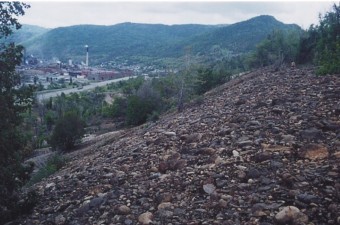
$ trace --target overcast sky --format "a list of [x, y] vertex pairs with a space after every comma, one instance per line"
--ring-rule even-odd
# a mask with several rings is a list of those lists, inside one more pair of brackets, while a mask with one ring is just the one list
[[71, 2], [61, 1], [38, 1], [28, 2], [32, 7], [26, 10], [26, 14], [18, 20], [22, 23], [34, 25], [50, 28], [83, 24], [112, 25], [124, 22], [147, 23], [158, 23], [171, 25], [174, 24], [230, 24], [246, 20], [259, 15], [272, 15], [277, 19], [285, 23], [296, 23], [306, 30], [312, 23], [317, 24], [319, 13], [324, 13], [330, 10], [334, 3], [333, 1], [295, 2], [280, 2], [276, 1], [266, 2], [257, 2], [253, 1], [249, 2], [211, 1], [189, 1], [182, 2], [176, 1], [124, 1], [96, 1], [75, 1]]

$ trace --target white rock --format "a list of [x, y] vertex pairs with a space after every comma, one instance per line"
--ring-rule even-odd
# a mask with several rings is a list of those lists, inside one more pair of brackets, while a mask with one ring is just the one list
[[212, 194], [216, 189], [216, 187], [212, 184], [207, 184], [203, 185], [203, 190], [208, 194]]
[[126, 215], [130, 213], [130, 208], [129, 207], [125, 205], [122, 205], [118, 207], [118, 210], [120, 214]]
[[157, 208], [160, 209], [170, 208], [172, 205], [170, 202], [162, 202], [164, 203], [160, 203]]
[[152, 220], [153, 214], [150, 212], [146, 212], [142, 214], [138, 217], [138, 221], [143, 224], [150, 224], [152, 222], [151, 218]]
[[247, 167], [240, 165], [238, 165], [235, 167], [242, 171], [246, 171], [247, 169]]
[[167, 136], [176, 136], [176, 133], [174, 132], [165, 132], [163, 133]]
[[234, 150], [233, 149], [232, 153], [234, 157], [238, 157], [240, 155], [238, 151]]
[[45, 187], [47, 189], [55, 186], [56, 184], [52, 182], [52, 183], [47, 184]]
[[278, 224], [297, 224], [304, 223], [308, 222], [308, 217], [300, 211], [297, 207], [293, 206], [286, 206], [288, 207], [284, 207], [280, 212], [275, 215], [275, 220], [277, 223]]
[[108, 178], [113, 177], [115, 175], [112, 173], [108, 173], [104, 175], [103, 176], [103, 177]]

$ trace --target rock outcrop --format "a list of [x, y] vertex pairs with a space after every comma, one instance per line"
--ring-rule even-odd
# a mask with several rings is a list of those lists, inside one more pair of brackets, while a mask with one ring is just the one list
[[133, 129], [112, 133], [99, 142], [82, 151], [72, 153], [72, 159], [62, 170], [34, 186], [40, 197], [40, 202], [34, 209], [32, 214], [18, 221], [22, 224], [132, 224], [259, 224], [263, 225], [276, 224], [340, 224], [340, 218], [340, 76], [317, 77], [311, 68], [303, 68], [274, 72], [263, 69], [242, 76], [206, 94], [202, 103], [186, 107], [182, 113], [171, 113], [162, 117], [157, 123], [144, 125]]

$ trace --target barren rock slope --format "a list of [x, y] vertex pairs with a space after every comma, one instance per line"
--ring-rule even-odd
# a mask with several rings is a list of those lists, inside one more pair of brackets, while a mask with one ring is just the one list
[[340, 218], [340, 90], [340, 76], [317, 77], [310, 68], [273, 72], [266, 70], [259, 70], [236, 79], [206, 94], [203, 103], [189, 106], [181, 113], [168, 114], [155, 124], [113, 133], [84, 151], [77, 152], [73, 160], [58, 173], [34, 186], [40, 196], [40, 203], [29, 217], [21, 220], [21, 224], [202, 224], [329, 224], [340, 224]]

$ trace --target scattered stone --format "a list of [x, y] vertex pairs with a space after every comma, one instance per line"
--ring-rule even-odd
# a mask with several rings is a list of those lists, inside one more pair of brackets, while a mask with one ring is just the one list
[[253, 156], [253, 160], [257, 163], [260, 163], [264, 161], [268, 160], [272, 158], [272, 154], [270, 152], [266, 151], [264, 152], [258, 153]]
[[144, 225], [144, 224], [148, 224], [152, 223], [153, 214], [150, 212], [146, 212], [142, 214], [138, 217], [138, 220], [140, 223]]
[[239, 157], [240, 155], [238, 151], [234, 150], [233, 149], [232, 153], [234, 157]]
[[61, 225], [65, 224], [66, 220], [64, 216], [62, 215], [58, 215], [55, 219], [55, 224], [60, 225]]
[[159, 212], [158, 213], [161, 218], [168, 218], [172, 217], [174, 213], [172, 211], [168, 210], [161, 209], [157, 211]]
[[242, 147], [249, 146], [253, 144], [253, 141], [249, 140], [245, 141], [243, 141], [237, 142], [238, 146]]
[[235, 102], [236, 107], [237, 106], [245, 104], [247, 102], [246, 99], [239, 99], [239, 100]]
[[228, 206], [228, 202], [226, 200], [222, 199], [220, 199], [219, 202], [219, 206], [223, 208], [227, 208]]
[[261, 123], [259, 121], [253, 120], [255, 121], [250, 121], [249, 120], [248, 125], [253, 126], [261, 126]]
[[302, 202], [308, 204], [313, 203], [317, 203], [319, 201], [317, 197], [313, 195], [307, 194], [299, 194], [298, 196], [297, 194], [297, 199]]
[[89, 204], [90, 208], [101, 206], [100, 205], [104, 202], [104, 198], [102, 197], [96, 197], [98, 198], [93, 198], [90, 202]]
[[282, 135], [282, 141], [287, 144], [290, 144], [294, 142], [295, 138], [295, 136], [291, 135]]
[[[340, 111], [337, 97], [327, 98], [339, 93], [340, 77], [332, 75], [317, 77], [311, 68], [297, 68], [293, 71], [282, 67], [280, 71], [274, 72], [266, 68], [243, 75], [205, 94], [203, 103], [195, 106], [189, 105], [183, 107], [182, 113], [170, 112], [155, 123], [99, 135], [78, 150], [67, 153], [69, 162], [57, 173], [46, 178], [31, 187], [39, 194], [39, 200], [31, 215], [23, 215], [12, 223], [19, 224], [123, 224], [128, 225], [137, 224], [256, 224], [261, 225], [286, 224], [302, 225], [313, 224], [340, 224], [339, 207], [340, 188], [339, 171], [340, 147], [339, 119]], [[280, 207], [292, 204], [290, 211], [281, 212]]]
[[55, 187], [56, 184], [53, 182], [52, 183], [48, 183], [45, 187], [47, 189], [52, 188], [50, 187]]
[[176, 136], [176, 133], [174, 132], [165, 132], [163, 133], [167, 136]]
[[300, 132], [300, 134], [301, 138], [309, 141], [314, 140], [316, 140], [320, 138], [322, 134], [322, 131], [316, 128], [310, 128], [312, 129], [307, 129]]
[[118, 207], [118, 212], [123, 215], [125, 215], [129, 214], [131, 210], [130, 209], [129, 207], [125, 205], [122, 205]]
[[221, 188], [227, 185], [228, 184], [228, 180], [223, 180], [225, 179], [220, 180], [222, 179], [217, 179], [216, 182], [216, 186], [219, 188]]
[[275, 220], [277, 224], [300, 224], [300, 222], [307, 223], [308, 221], [308, 217], [300, 211], [297, 207], [293, 206], [286, 206], [288, 207], [284, 207], [280, 212], [275, 215]]
[[261, 176], [261, 172], [255, 168], [249, 168], [249, 170], [247, 172], [247, 176], [248, 180], [250, 178], [259, 178]]
[[202, 133], [193, 133], [193, 134], [182, 136], [181, 139], [185, 140], [187, 143], [198, 142], [200, 141], [203, 135]]
[[212, 184], [206, 184], [204, 185], [203, 186], [203, 190], [206, 192], [204, 193], [211, 194], [216, 190], [216, 187]]
[[328, 151], [327, 147], [321, 144], [315, 144], [311, 143], [302, 147], [299, 153], [300, 157], [301, 157], [312, 160], [324, 159], [328, 157], [329, 154]]
[[334, 158], [340, 159], [340, 151], [339, 151], [337, 153], [336, 151], [333, 155], [336, 157]]
[[160, 204], [159, 204], [157, 208], [160, 209], [164, 209], [169, 208], [173, 205], [169, 202], [164, 202]]

